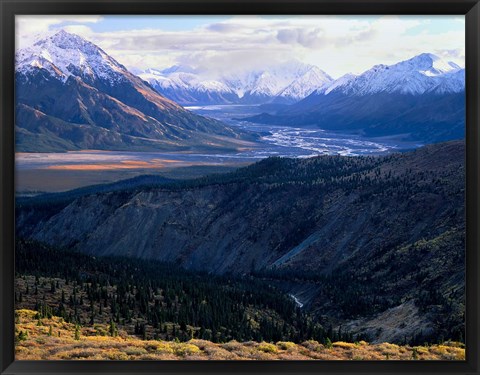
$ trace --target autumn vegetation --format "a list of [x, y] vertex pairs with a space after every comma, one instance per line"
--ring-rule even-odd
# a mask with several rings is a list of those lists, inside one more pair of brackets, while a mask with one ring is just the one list
[[402, 346], [386, 343], [371, 345], [364, 341], [350, 343], [339, 341], [323, 345], [314, 340], [308, 340], [298, 344], [280, 341], [275, 343], [249, 341], [240, 343], [234, 340], [223, 343], [215, 343], [206, 340], [192, 339], [186, 342], [155, 340], [142, 340], [121, 330], [112, 330], [110, 325], [95, 325], [91, 327], [80, 327], [59, 317], [41, 318], [38, 312], [26, 309], [16, 310], [16, 359], [21, 360], [194, 360], [465, 360], [465, 351], [463, 343], [447, 342], [441, 345], [421, 346]]

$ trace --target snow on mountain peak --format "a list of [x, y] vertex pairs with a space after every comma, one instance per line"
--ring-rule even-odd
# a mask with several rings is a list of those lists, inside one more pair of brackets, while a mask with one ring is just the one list
[[[319, 87], [332, 80], [330, 76], [315, 66], [292, 60], [256, 70], [233, 73], [227, 76], [212, 77], [203, 75], [190, 67], [177, 65], [164, 69], [148, 69], [139, 74], [141, 78], [147, 81], [153, 86], [161, 90], [168, 89], [186, 90], [190, 92], [205, 92], [228, 93], [240, 99], [246, 95], [250, 97], [257, 97], [261, 100], [274, 97], [283, 92], [286, 98], [299, 100], [306, 96]], [[290, 86], [289, 90], [285, 91]]]
[[304, 74], [291, 83], [291, 84], [281, 91], [278, 95], [280, 97], [298, 100], [305, 98], [313, 92], [322, 88], [330, 84], [333, 80], [330, 76], [319, 68], [315, 66], [313, 66]]
[[348, 73], [331, 82], [330, 84], [316, 90], [317, 95], [318, 94], [323, 94], [327, 95], [328, 94], [332, 91], [339, 87], [347, 85], [350, 81], [356, 78], [357, 76], [351, 73]]
[[65, 81], [71, 76], [89, 77], [91, 79], [99, 78], [111, 82], [121, 80], [126, 71], [125, 67], [106, 54], [103, 50], [80, 36], [61, 30], [54, 34], [43, 38], [37, 41], [31, 46], [17, 51], [16, 56], [16, 72], [28, 73], [33, 69], [44, 69], [58, 79]]
[[407, 70], [415, 70], [420, 72], [428, 76], [435, 76], [455, 70], [461, 69], [458, 65], [452, 62], [449, 62], [444, 60], [438, 56], [430, 53], [423, 53], [408, 60], [401, 62], [397, 64], [393, 65], [393, 67], [397, 66]]
[[444, 91], [448, 88], [456, 92], [461, 91], [464, 87], [464, 82], [461, 75], [456, 76], [455, 83], [445, 84], [442, 82], [453, 77], [449, 74], [462, 70], [457, 64], [446, 61], [433, 54], [428, 53], [424, 53], [410, 59], [391, 65], [377, 65], [357, 76], [345, 76], [335, 81], [325, 90], [321, 92], [325, 95], [335, 92], [339, 92], [349, 95], [363, 95], [379, 93], [383, 92], [388, 93], [396, 93], [418, 95], [427, 92], [435, 91], [435, 87], [442, 85]]

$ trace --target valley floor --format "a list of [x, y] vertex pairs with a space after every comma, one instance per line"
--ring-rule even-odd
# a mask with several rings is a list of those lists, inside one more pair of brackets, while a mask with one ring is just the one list
[[355, 343], [339, 342], [323, 345], [311, 339], [300, 344], [289, 342], [266, 343], [229, 341], [225, 343], [213, 343], [209, 341], [193, 339], [187, 342], [151, 340], [142, 340], [134, 336], [129, 336], [123, 331], [112, 330], [108, 325], [95, 325], [91, 327], [81, 327], [68, 323], [58, 317], [39, 319], [36, 311], [24, 309], [16, 311], [16, 360], [23, 360], [465, 360], [465, 351], [463, 343], [447, 342], [441, 345], [423, 346], [402, 346], [386, 343], [372, 345], [362, 341]]

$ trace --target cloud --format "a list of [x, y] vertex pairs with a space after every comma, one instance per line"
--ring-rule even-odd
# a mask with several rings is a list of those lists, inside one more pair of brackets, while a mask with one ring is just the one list
[[320, 48], [325, 45], [326, 40], [325, 37], [325, 32], [322, 28], [306, 29], [295, 28], [293, 29], [282, 29], [277, 32], [277, 38], [281, 43], [288, 44], [298, 44], [304, 47], [311, 48]]
[[222, 33], [239, 31], [241, 28], [241, 26], [237, 24], [227, 23], [214, 23], [207, 26], [207, 29], [216, 32]]
[[201, 74], [210, 79], [214, 79], [220, 76], [226, 76], [247, 71], [257, 70], [262, 67], [265, 68], [271, 65], [285, 61], [290, 56], [286, 56], [283, 50], [273, 50], [269, 49], [257, 50], [254, 54], [248, 49], [243, 50], [218, 52], [219, 51], [196, 52], [192, 54], [178, 56], [180, 57], [177, 60], [180, 65], [185, 65], [193, 67]]
[[[84, 24], [95, 23], [99, 22], [104, 18], [101, 16], [84, 16], [80, 15], [72, 16], [64, 16], [60, 15], [56, 16], [40, 15], [18, 15], [15, 17], [16, 41], [17, 48], [22, 48], [30, 44], [38, 37], [52, 30], [54, 26], [67, 23], [77, 24], [78, 28]], [[67, 26], [64, 28], [71, 27], [73, 26]]]
[[[379, 63], [392, 64], [424, 52], [432, 52], [450, 58], [461, 66], [465, 57], [463, 17], [441, 16], [416, 17], [405, 16], [235, 16], [221, 22], [208, 22], [185, 29], [178, 30], [155, 28], [142, 28], [142, 24], [114, 31], [93, 32], [91, 25], [102, 21], [102, 17], [53, 17], [23, 16], [18, 25], [20, 34], [29, 37], [34, 31], [55, 29], [66, 24], [64, 28], [85, 37], [98, 45], [127, 67], [146, 68], [163, 68], [176, 64], [194, 66], [212, 78], [218, 75], [243, 69], [259, 68], [278, 62], [295, 59], [318, 66], [335, 78], [349, 72], [360, 73]], [[110, 22], [114, 22], [115, 16], [105, 16]]]

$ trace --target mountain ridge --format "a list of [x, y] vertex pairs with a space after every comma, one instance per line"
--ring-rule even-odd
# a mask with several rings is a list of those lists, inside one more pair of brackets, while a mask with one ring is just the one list
[[[236, 271], [249, 271], [251, 265], [248, 261], [232, 258], [228, 263], [214, 258], [221, 255], [228, 243], [204, 246], [202, 242], [206, 233], [218, 230], [236, 217], [242, 224], [234, 225], [239, 236], [248, 226], [250, 235], [242, 234], [247, 238], [260, 236], [265, 229], [264, 225], [276, 217], [278, 222], [274, 227], [284, 225], [290, 227], [280, 213], [296, 203], [292, 201], [282, 208], [274, 201], [284, 202], [290, 190], [296, 200], [300, 200], [298, 189], [305, 189], [311, 193], [306, 199], [311, 203], [308, 215], [303, 209], [290, 207], [291, 217], [296, 216], [295, 211], [304, 218], [294, 224], [299, 231], [294, 235], [279, 237], [263, 250], [258, 249], [263, 258], [256, 260], [257, 267], [265, 267], [274, 262], [314, 233], [313, 228], [317, 226], [323, 231], [328, 231], [329, 223], [339, 221], [328, 218], [335, 212], [346, 212], [358, 205], [363, 207], [363, 196], [368, 193], [355, 190], [360, 180], [347, 189], [354, 189], [343, 199], [337, 189], [344, 190], [339, 184], [360, 178], [366, 184], [370, 181], [369, 194], [378, 194], [381, 185], [385, 184], [383, 190], [392, 189], [397, 180], [416, 186], [414, 177], [409, 183], [407, 177], [410, 172], [419, 176], [426, 169], [433, 175], [455, 176], [455, 187], [463, 181], [457, 176], [463, 169], [461, 168], [463, 147], [461, 142], [451, 142], [445, 144], [423, 148], [417, 151], [383, 157], [321, 157], [304, 160], [270, 158], [235, 172], [191, 181], [180, 181], [128, 193], [128, 198], [124, 197], [112, 205], [122, 194], [116, 193], [110, 197], [111, 193], [89, 196], [82, 196], [65, 207], [63, 214], [52, 217], [50, 221], [39, 223], [34, 228], [21, 224], [30, 217], [22, 207], [18, 225], [21, 234], [31, 236], [37, 240], [60, 244], [67, 246], [80, 242], [81, 247], [93, 252], [98, 249], [103, 255], [127, 251], [123, 243], [102, 244], [101, 238], [119, 238], [110, 230], [122, 228], [122, 217], [139, 214], [136, 208], [141, 208], [149, 212], [149, 224], [145, 228], [155, 232], [169, 221], [165, 213], [180, 217], [188, 212], [188, 222], [196, 222], [201, 216], [203, 224], [193, 232], [183, 232], [182, 227], [187, 226], [187, 221], [178, 227], [168, 223], [165, 234], [158, 233], [159, 238], [149, 238], [145, 244], [137, 248], [141, 257], [157, 256], [161, 259], [168, 260], [173, 256], [185, 257], [185, 265], [191, 264], [196, 268], [209, 264], [208, 270], [217, 272]], [[79, 211], [74, 207], [81, 205], [86, 215], [98, 203], [96, 219], [109, 226], [108, 222], [114, 218], [121, 221], [109, 229], [98, 227], [100, 223], [91, 223], [92, 228], [97, 228], [95, 232], [90, 233], [87, 227], [77, 226], [75, 232], [62, 230], [72, 220], [78, 221], [72, 214]], [[239, 200], [254, 202], [258, 199], [258, 215], [249, 211], [248, 216], [234, 208], [239, 205]], [[366, 235], [359, 229], [374, 217], [366, 216], [361, 223], [351, 224], [353, 247], [355, 236]], [[172, 239], [170, 252], [156, 252], [155, 248], [161, 249], [165, 240], [160, 240], [164, 234]], [[349, 246], [332, 243], [329, 245], [334, 253], [342, 254]], [[330, 258], [322, 256], [317, 264], [326, 270], [330, 268]], [[260, 198], [260, 192], [254, 192], [261, 186], [277, 197]], [[238, 243], [228, 253], [240, 256], [243, 245]], [[182, 206], [177, 206], [173, 204], [181, 196], [184, 189], [188, 193], [182, 199]], [[424, 194], [428, 198], [427, 187], [418, 188], [417, 194]], [[173, 202], [171, 207], [156, 204], [155, 202]], [[320, 196], [313, 194], [317, 189], [327, 189]], [[302, 182], [306, 188], [295, 188], [296, 184]], [[233, 209], [236, 214], [225, 215], [229, 209]], [[326, 183], [331, 177], [339, 183]], [[434, 199], [428, 203], [435, 206], [438, 202]], [[320, 238], [328, 238], [328, 233], [324, 232]], [[276, 238], [273, 228], [268, 233]], [[344, 217], [346, 223], [355, 219]], [[172, 248], [177, 248], [178, 243], [178, 252], [176, 256]], [[343, 171], [336, 170], [340, 165], [344, 166]], [[304, 168], [302, 173], [297, 172], [296, 168]], [[316, 197], [317, 202], [310, 201], [312, 196]], [[88, 220], [79, 220], [87, 226]], [[353, 235], [355, 226], [360, 230]], [[261, 211], [266, 209], [267, 213], [260, 215]], [[254, 246], [263, 246], [261, 241]], [[206, 237], [217, 238], [213, 234]], [[139, 222], [144, 222], [142, 218], [138, 217]], [[211, 222], [205, 218], [211, 216]], [[186, 240], [188, 246], [182, 244]], [[305, 206], [298, 202], [301, 208]], [[440, 225], [434, 230], [440, 230]]]
[[292, 103], [305, 97], [319, 87], [329, 82], [333, 79], [326, 73], [314, 65], [304, 64], [297, 61], [286, 62], [259, 70], [255, 70], [218, 77], [217, 79], [203, 78], [201, 74], [189, 67], [183, 66], [175, 66], [165, 69], [147, 69], [137, 74], [148, 82], [159, 92], [185, 105], [206, 104], [257, 104], [278, 101], [285, 103]]
[[379, 64], [359, 75], [348, 74], [315, 91], [303, 100], [283, 108], [272, 114], [264, 113], [243, 119], [254, 123], [277, 124], [305, 127], [317, 127], [329, 130], [344, 131], [355, 131], [370, 137], [395, 136], [407, 141], [418, 141], [422, 143], [432, 143], [464, 138], [465, 124], [465, 70], [455, 64], [446, 62], [431, 54], [422, 54], [390, 66]]

